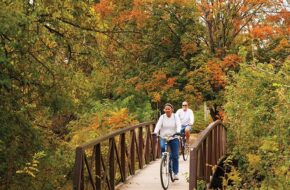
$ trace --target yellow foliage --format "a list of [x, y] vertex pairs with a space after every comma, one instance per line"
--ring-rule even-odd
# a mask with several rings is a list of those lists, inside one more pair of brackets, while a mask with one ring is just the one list
[[109, 116], [106, 117], [104, 124], [112, 128], [113, 129], [117, 129], [126, 127], [133, 124], [137, 123], [137, 122], [133, 117], [129, 116], [129, 112], [127, 108], [122, 108], [120, 109], [115, 111], [111, 111], [109, 112]]
[[100, 124], [99, 123], [99, 117], [98, 116], [94, 116], [92, 119], [91, 123], [90, 128], [95, 129], [99, 128]]
[[152, 96], [153, 102], [160, 102], [161, 98], [160, 94], [157, 92], [153, 92], [151, 96]]
[[248, 159], [249, 163], [249, 164], [251, 167], [255, 167], [259, 164], [261, 159], [259, 155], [251, 154], [247, 154]]
[[271, 152], [275, 152], [279, 150], [278, 147], [278, 143], [272, 140], [263, 140], [262, 142], [262, 146], [259, 148], [260, 150], [268, 152], [268, 151]]
[[186, 85], [184, 88], [184, 89], [186, 92], [190, 92], [194, 91], [194, 86], [192, 85]]
[[36, 173], [39, 172], [38, 168], [37, 168], [40, 162], [38, 160], [42, 158], [47, 155], [43, 152], [45, 151], [42, 151], [38, 152], [34, 154], [32, 162], [29, 162], [24, 165], [26, 165], [23, 169], [19, 170], [16, 171], [17, 174], [26, 174], [34, 178], [36, 177]]
[[285, 38], [283, 38], [279, 43], [279, 45], [272, 51], [277, 52], [278, 52], [286, 48], [289, 48], [290, 46], [289, 40]]
[[235, 168], [236, 167], [231, 166], [231, 171], [228, 173], [226, 173], [226, 177], [223, 177], [223, 186], [225, 190], [226, 188], [229, 183], [229, 181], [233, 181], [232, 182], [234, 186], [238, 186], [241, 183], [242, 179], [241, 179], [239, 171]]
[[[286, 172], [290, 172], [288, 170], [289, 168], [287, 166], [283, 165], [279, 167], [274, 169], [274, 171], [277, 176], [282, 175], [284, 175], [288, 173]], [[287, 174], [289, 175], [289, 173]]]

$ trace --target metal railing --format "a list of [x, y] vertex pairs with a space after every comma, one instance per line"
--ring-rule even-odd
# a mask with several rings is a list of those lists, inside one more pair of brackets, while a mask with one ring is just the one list
[[[88, 189], [101, 190], [103, 189], [114, 190], [119, 183], [125, 182], [128, 177], [134, 175], [137, 169], [142, 169], [147, 164], [160, 157], [160, 146], [157, 138], [153, 138], [151, 134], [155, 127], [155, 122], [153, 121], [118, 130], [107, 135], [77, 147], [76, 152], [75, 167], [74, 171], [73, 186], [74, 190], [83, 190]], [[206, 129], [202, 131], [198, 138], [192, 146], [190, 153], [189, 186], [189, 190], [197, 189], [197, 181], [202, 180], [209, 184], [213, 173], [212, 167], [216, 166], [221, 159], [225, 156], [226, 150], [226, 129], [219, 120], [210, 124]]]
[[157, 145], [157, 139], [152, 137], [151, 133], [153, 132], [155, 126], [155, 122], [151, 122], [143, 123], [138, 125], [121, 129], [82, 145], [76, 148], [76, 154], [73, 184], [73, 190], [79, 190], [90, 189], [99, 190], [103, 189], [114, 190], [117, 185], [124, 181], [130, 176], [135, 174], [137, 166], [140, 170], [147, 164], [159, 157], [160, 157], [160, 149], [159, 142]]
[[203, 180], [209, 185], [211, 181], [211, 177], [214, 172], [212, 167], [216, 166], [221, 159], [225, 156], [226, 150], [226, 130], [221, 121], [217, 120], [209, 125], [206, 129], [202, 131], [199, 137], [195, 142], [192, 147], [190, 153], [189, 186], [189, 190], [197, 189], [197, 180]]

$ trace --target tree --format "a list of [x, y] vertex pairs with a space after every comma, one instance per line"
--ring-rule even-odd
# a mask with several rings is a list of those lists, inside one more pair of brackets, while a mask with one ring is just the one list
[[212, 54], [216, 55], [220, 58], [225, 57], [229, 51], [238, 47], [238, 45], [242, 44], [246, 41], [241, 41], [240, 35], [246, 35], [251, 28], [264, 17], [271, 14], [271, 13], [280, 11], [283, 7], [283, 3], [279, 0], [260, 0], [256, 1], [250, 0], [221, 0], [200, 0], [202, 1], [197, 1], [197, 5], [201, 14], [201, 17], [203, 21], [203, 24], [206, 35], [202, 37], [205, 43], [209, 49]]
[[[1, 103], [0, 107], [1, 135], [0, 140], [1, 144], [0, 165], [0, 188], [25, 188], [21, 182], [27, 185], [27, 187], [39, 189], [41, 183], [45, 188], [49, 182], [54, 188], [60, 184], [53, 184], [55, 180], [46, 180], [44, 175], [37, 175], [38, 180], [32, 180], [15, 173], [29, 162], [35, 153], [43, 150], [47, 155], [44, 159], [44, 163], [50, 159], [55, 160], [45, 165], [40, 164], [40, 168], [45, 171], [50, 167], [63, 167], [63, 173], [71, 165], [64, 165], [60, 160], [67, 159], [64, 163], [70, 163], [69, 159], [59, 155], [53, 151], [55, 144], [59, 144], [58, 151], [67, 148], [64, 138], [69, 131], [67, 125], [77, 114], [75, 110], [81, 106], [91, 87], [89, 83], [92, 69], [96, 67], [99, 59], [98, 51], [95, 47], [95, 33], [107, 32], [91, 27], [96, 18], [93, 11], [89, 9], [90, 4], [67, 0], [62, 2], [56, 1], [44, 1], [31, 3], [17, 0], [18, 1], [1, 1], [0, 20], [0, 91]], [[63, 178], [64, 175], [52, 175], [56, 179]]]

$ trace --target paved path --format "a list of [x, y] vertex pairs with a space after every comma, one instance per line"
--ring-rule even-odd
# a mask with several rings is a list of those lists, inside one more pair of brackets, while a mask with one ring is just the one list
[[[157, 160], [153, 162], [152, 162], [146, 166], [124, 184], [119, 187], [118, 190], [163, 190], [160, 179], [160, 159]], [[179, 161], [179, 180], [174, 181], [173, 184], [170, 180], [169, 188], [167, 189], [181, 190], [185, 190], [189, 188], [189, 184], [186, 179], [187, 178], [189, 177], [189, 159], [186, 161], [183, 160], [181, 155]], [[198, 135], [194, 134], [192, 135], [191, 136], [191, 144], [197, 136]]]
[[[153, 162], [152, 162], [130, 179], [123, 185], [118, 189], [120, 190], [163, 190], [160, 180], [160, 159], [157, 160]], [[186, 180], [189, 174], [189, 161], [183, 161], [182, 156], [180, 156], [179, 167], [179, 177], [180, 179], [173, 182], [174, 183], [170, 182], [169, 187], [168, 189], [181, 190], [183, 190], [188, 189], [188, 185], [189, 185]]]

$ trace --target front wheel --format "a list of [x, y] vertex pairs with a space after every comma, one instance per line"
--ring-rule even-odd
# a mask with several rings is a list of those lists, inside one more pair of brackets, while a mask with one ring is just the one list
[[173, 163], [171, 159], [169, 159], [169, 172], [171, 181], [174, 182], [175, 180], [173, 174], [173, 164], [172, 166]]
[[168, 163], [169, 161], [168, 156], [163, 156], [161, 161], [160, 170], [160, 174], [161, 184], [164, 190], [166, 190], [168, 188], [169, 184], [169, 163]]

